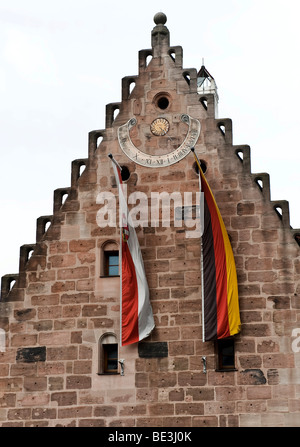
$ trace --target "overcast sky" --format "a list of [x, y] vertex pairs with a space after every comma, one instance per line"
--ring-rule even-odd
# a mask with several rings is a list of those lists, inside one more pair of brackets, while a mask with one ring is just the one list
[[183, 68], [200, 68], [203, 57], [206, 67], [217, 82], [219, 97], [219, 117], [233, 119], [233, 144], [249, 144], [251, 148], [253, 173], [267, 172], [271, 176], [271, 200], [288, 200], [290, 204], [291, 226], [300, 228], [299, 188], [300, 132], [299, 104], [300, 100], [299, 23], [300, 0], [191, 0], [187, 2], [175, 0], [130, 1], [74, 0], [0, 0], [0, 145], [1, 150], [0, 203], [1, 208], [0, 275], [18, 272], [19, 250], [21, 245], [35, 242], [36, 220], [39, 216], [53, 214], [53, 190], [70, 185], [72, 160], [87, 157], [88, 131], [105, 128], [105, 104], [121, 101], [121, 77], [138, 74], [138, 50], [151, 48], [151, 32], [155, 13], [162, 11], [166, 14], [171, 44], [183, 46]]

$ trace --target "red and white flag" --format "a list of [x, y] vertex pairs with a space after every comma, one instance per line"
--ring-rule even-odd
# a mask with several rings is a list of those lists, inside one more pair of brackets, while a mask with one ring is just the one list
[[149, 297], [149, 290], [144, 268], [143, 261], [139, 244], [132, 220], [128, 212], [127, 202], [125, 198], [120, 169], [112, 157], [113, 167], [119, 192], [120, 212], [122, 216], [121, 233], [121, 316], [121, 346], [135, 343], [149, 336], [155, 325]]

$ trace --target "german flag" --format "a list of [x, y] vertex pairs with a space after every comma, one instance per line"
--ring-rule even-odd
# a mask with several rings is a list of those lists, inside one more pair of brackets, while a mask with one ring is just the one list
[[240, 332], [241, 326], [239, 308], [236, 268], [232, 249], [226, 229], [221, 215], [211, 190], [202, 171], [198, 157], [192, 149], [198, 166], [199, 174], [200, 191], [204, 194], [204, 218], [202, 238], [202, 309], [203, 341], [207, 341], [225, 338], [232, 336]]

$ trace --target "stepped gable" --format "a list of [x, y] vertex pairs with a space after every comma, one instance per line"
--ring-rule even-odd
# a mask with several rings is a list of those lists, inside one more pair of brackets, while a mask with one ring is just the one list
[[[181, 46], [171, 46], [165, 15], [158, 12], [151, 35], [151, 47], [138, 53], [138, 75], [122, 78], [122, 101], [106, 104], [105, 129], [90, 131], [88, 141], [88, 157], [71, 162], [71, 186], [54, 190], [52, 215], [38, 217], [36, 227], [36, 242], [20, 247], [19, 273], [4, 275], [1, 282], [0, 326], [6, 333], [6, 350], [0, 353], [0, 426], [198, 426], [295, 425], [300, 415], [296, 389], [298, 385], [297, 352], [291, 347], [299, 324], [300, 262], [300, 231], [290, 227], [288, 201], [271, 201], [269, 174], [251, 172], [250, 146], [233, 144], [231, 118], [218, 118], [218, 95], [216, 82], [204, 65], [199, 69], [183, 67], [183, 52]], [[191, 117], [201, 122], [201, 131], [195, 147], [229, 233], [237, 268], [242, 330], [235, 340], [235, 367], [226, 371], [218, 369], [217, 345], [213, 342], [203, 343], [201, 337], [201, 303], [200, 238], [186, 238], [186, 228], [177, 228], [175, 222], [168, 228], [150, 225], [137, 229], [144, 260], [156, 326], [150, 337], [138, 345], [118, 348], [118, 359], [124, 359], [125, 370], [113, 374], [106, 371], [103, 343], [117, 345], [120, 333], [119, 277], [107, 275], [104, 270], [106, 252], [117, 252], [119, 245], [119, 227], [99, 227], [98, 213], [102, 206], [99, 194], [105, 191], [117, 195], [109, 153], [126, 169], [128, 195], [136, 191], [146, 194], [149, 200], [152, 192], [194, 192], [198, 190], [198, 178], [192, 155], [188, 154], [176, 162], [177, 150], [186, 140], [187, 123], [181, 116]], [[125, 154], [119, 136], [119, 128], [131, 120], [130, 141], [145, 157], [137, 163]], [[166, 137], [153, 135], [149, 129], [156, 117], [166, 118], [170, 126]], [[172, 153], [165, 167], [151, 165], [157, 155], [165, 158]]]
[[[229, 118], [219, 119], [216, 115], [218, 97], [215, 81], [203, 64], [197, 74], [196, 69], [184, 69], [182, 65], [183, 53], [181, 47], [177, 46], [170, 47], [169, 40], [169, 32], [165, 24], [164, 13], [158, 13], [155, 17], [156, 25], [152, 32], [152, 48], [139, 51], [139, 76], [127, 76], [122, 79], [122, 102], [106, 104], [106, 127], [102, 130], [97, 130], [89, 132], [88, 158], [73, 160], [71, 168], [71, 186], [54, 190], [53, 215], [38, 217], [36, 225], [36, 242], [32, 244], [26, 244], [20, 248], [19, 274], [7, 274], [2, 278], [1, 293], [2, 300], [8, 299], [13, 300], [22, 300], [22, 290], [25, 284], [24, 275], [29, 258], [29, 254], [34, 256], [35, 261], [39, 264], [40, 257], [45, 254], [42, 245], [43, 241], [52, 240], [59, 240], [61, 225], [64, 221], [65, 213], [76, 212], [79, 208], [78, 199], [78, 191], [91, 191], [95, 188], [98, 162], [100, 153], [105, 151], [108, 141], [116, 137], [115, 133], [111, 134], [111, 129], [115, 129], [133, 116], [145, 115], [138, 109], [145, 107], [143, 103], [145, 74], [149, 73], [148, 78], [155, 77], [155, 60], [152, 60], [150, 73], [148, 58], [164, 58], [165, 72], [165, 80], [160, 79], [155, 86], [155, 81], [151, 80], [150, 90], [152, 95], [160, 95], [167, 81], [172, 77], [175, 85], [179, 87], [179, 94], [185, 95], [189, 98], [196, 94], [196, 106], [199, 101], [206, 113], [198, 109], [197, 114], [201, 120], [205, 120], [202, 125], [202, 137], [198, 143], [200, 149], [201, 143], [208, 146], [211, 132], [220, 132], [220, 141], [226, 148], [225, 171], [236, 170], [236, 159], [240, 160], [240, 167], [242, 171], [261, 193], [262, 199], [269, 203], [271, 208], [279, 218], [278, 227], [289, 228], [296, 242], [300, 247], [300, 229], [291, 228], [289, 218], [289, 204], [286, 200], [271, 201], [270, 186], [270, 179], [268, 173], [252, 173], [250, 149], [249, 145], [232, 145], [232, 122]], [[212, 86], [208, 87], [204, 84], [207, 79], [213, 82]], [[50, 222], [51, 226], [46, 231], [46, 227]], [[83, 176], [80, 170], [85, 167]], [[186, 104], [186, 110], [192, 109]], [[15, 285], [11, 289], [12, 281]], [[102, 139], [102, 144], [97, 143]], [[121, 150], [117, 147], [116, 152]]]

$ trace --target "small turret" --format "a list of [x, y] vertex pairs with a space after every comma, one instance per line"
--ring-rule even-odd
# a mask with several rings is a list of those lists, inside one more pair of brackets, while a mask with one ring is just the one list
[[197, 90], [198, 94], [204, 95], [208, 94], [212, 94], [214, 95], [215, 103], [215, 117], [218, 117], [218, 102], [219, 98], [217, 90], [217, 86], [215, 81], [214, 79], [205, 67], [203, 62], [202, 65], [197, 75]]

